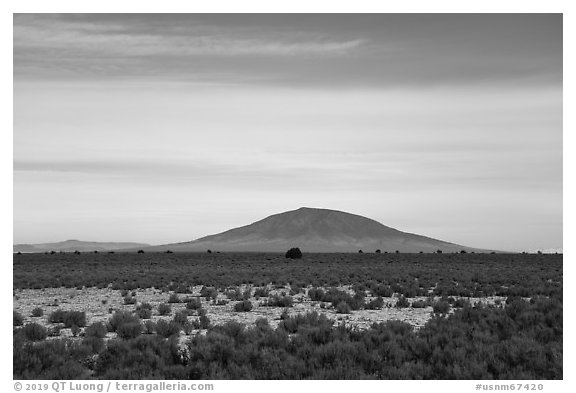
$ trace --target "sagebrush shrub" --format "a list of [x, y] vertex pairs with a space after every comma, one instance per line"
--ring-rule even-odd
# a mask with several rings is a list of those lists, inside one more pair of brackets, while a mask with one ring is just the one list
[[427, 301], [419, 300], [415, 300], [417, 301], [413, 301], [411, 305], [412, 308], [425, 308], [429, 305]]
[[188, 320], [188, 316], [187, 312], [183, 311], [180, 311], [176, 313], [173, 319], [173, 321], [181, 325], [184, 325]]
[[148, 309], [140, 309], [136, 310], [136, 315], [141, 319], [150, 319], [152, 316], [152, 311]]
[[182, 326], [176, 322], [172, 321], [168, 322], [162, 319], [161, 319], [156, 322], [156, 333], [161, 336], [167, 338], [171, 336], [179, 334]]
[[349, 294], [341, 290], [335, 288], [331, 288], [324, 296], [323, 301], [330, 302], [335, 309], [339, 303], [343, 302], [347, 303], [352, 310], [357, 310], [364, 306], [364, 301], [361, 295], [353, 297]]
[[200, 328], [200, 324], [199, 321], [195, 320], [191, 321], [193, 322], [188, 321], [182, 325], [182, 329], [186, 335], [190, 335], [191, 333], [194, 329], [198, 329]]
[[70, 328], [75, 325], [79, 327], [83, 327], [86, 326], [86, 316], [85, 312], [75, 311], [66, 311], [59, 309], [57, 309], [49, 315], [49, 321], [53, 323], [63, 323], [66, 328]]
[[[470, 303], [468, 300], [461, 298], [457, 298], [459, 299], [456, 299], [453, 305], [454, 308], [462, 308], [468, 305], [470, 305]], [[495, 304], [499, 305], [498, 299], [495, 303]]]
[[230, 289], [225, 292], [225, 296], [231, 300], [245, 300], [247, 299], [244, 299], [244, 295], [242, 292], [239, 288], [232, 288], [234, 289]]
[[39, 307], [35, 307], [37, 308], [34, 308], [31, 314], [32, 317], [39, 317], [43, 316], [44, 311], [43, 310], [43, 309]]
[[128, 312], [124, 311], [116, 311], [113, 315], [109, 320], [108, 323], [110, 327], [110, 331], [117, 332], [120, 327], [125, 324], [130, 324], [141, 323], [138, 317]]
[[351, 312], [351, 308], [348, 303], [342, 301], [337, 304], [336, 309], [337, 313], [344, 314], [348, 314]]
[[142, 330], [142, 326], [140, 322], [130, 322], [120, 325], [117, 331], [118, 336], [123, 339], [131, 339], [135, 338], [140, 335]]
[[292, 307], [293, 305], [293, 300], [291, 296], [282, 296], [274, 295], [273, 297], [266, 299], [266, 300], [262, 305], [270, 307]]
[[71, 328], [71, 332], [74, 337], [77, 337], [81, 330], [77, 325], [72, 325]]
[[200, 292], [200, 295], [206, 299], [208, 301], [211, 299], [216, 299], [218, 295], [218, 291], [213, 287], [209, 287], [203, 286]]
[[384, 303], [383, 298], [379, 296], [377, 298], [373, 299], [367, 303], [365, 305], [365, 309], [373, 310], [380, 309], [383, 307]]
[[255, 326], [259, 329], [263, 330], [268, 328], [270, 327], [269, 322], [266, 318], [260, 317], [255, 322]]
[[318, 288], [312, 288], [308, 290], [308, 295], [312, 301], [323, 301], [325, 296], [325, 292], [322, 289]]
[[393, 297], [392, 296], [394, 292], [393, 290], [389, 285], [379, 284], [379, 285], [372, 289], [371, 291], [374, 296], [391, 297]]
[[401, 295], [396, 303], [395, 307], [398, 308], [405, 308], [410, 306], [410, 302], [408, 301], [404, 295]]
[[85, 330], [85, 337], [90, 337], [103, 338], [106, 336], [107, 332], [106, 326], [101, 322], [95, 322], [88, 326]]
[[439, 300], [433, 304], [433, 312], [437, 314], [444, 314], [448, 313], [450, 309], [450, 305], [447, 301], [441, 300]]
[[197, 299], [191, 299], [187, 302], [185, 307], [190, 310], [195, 310], [200, 309], [202, 308], [202, 304], [201, 300], [196, 298]]
[[43, 326], [37, 323], [29, 323], [24, 326], [21, 330], [27, 340], [32, 341], [41, 341], [47, 338], [47, 329]]
[[152, 306], [148, 303], [142, 303], [136, 307], [136, 315], [141, 319], [147, 319], [151, 318], [152, 314]]
[[86, 326], [86, 316], [85, 312], [75, 311], [67, 311], [64, 318], [64, 323], [65, 327], [71, 327], [75, 325], [79, 327], [83, 327]]
[[159, 315], [163, 316], [168, 315], [171, 313], [171, 308], [168, 304], [164, 303], [163, 303], [159, 305], [158, 308]]
[[48, 336], [52, 337], [56, 337], [60, 336], [62, 326], [60, 325], [56, 325], [56, 326], [48, 328]]
[[82, 346], [83, 346], [89, 349], [90, 353], [95, 354], [102, 352], [105, 348], [105, 344], [103, 339], [101, 338], [96, 337], [92, 336], [86, 336], [82, 341]]
[[269, 290], [266, 288], [255, 288], [254, 295], [255, 298], [264, 297], [268, 297], [269, 295]]
[[144, 321], [143, 332], [145, 334], [152, 334], [154, 333], [156, 329], [156, 325], [153, 321], [149, 320]]
[[22, 326], [23, 324], [24, 319], [22, 315], [18, 312], [14, 310], [13, 311], [13, 326]]
[[244, 301], [239, 302], [234, 305], [234, 310], [237, 312], [247, 312], [251, 311], [253, 307], [252, 303], [248, 300], [244, 300]]
[[211, 323], [210, 319], [205, 315], [201, 315], [199, 318], [200, 328], [203, 329], [207, 329], [210, 327]]

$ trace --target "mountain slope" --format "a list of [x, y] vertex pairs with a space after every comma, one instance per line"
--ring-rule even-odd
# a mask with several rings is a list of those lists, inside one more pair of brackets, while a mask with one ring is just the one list
[[72, 252], [77, 250], [80, 251], [103, 251], [118, 250], [136, 248], [144, 248], [149, 246], [149, 244], [129, 242], [116, 243], [112, 242], [93, 242], [74, 240], [67, 240], [62, 242], [37, 244], [19, 244], [13, 245], [13, 252], [32, 253], [36, 253], [50, 251], [57, 251]]
[[365, 217], [339, 211], [306, 207], [270, 216], [255, 223], [198, 239], [194, 241], [150, 247], [145, 250], [152, 251], [204, 251], [208, 249], [222, 251], [282, 252], [291, 247], [299, 247], [305, 252], [356, 252], [360, 249], [366, 252], [373, 252], [377, 249], [390, 252], [398, 251], [403, 252], [434, 252], [439, 249], [444, 252], [467, 251], [483, 251], [397, 230]]

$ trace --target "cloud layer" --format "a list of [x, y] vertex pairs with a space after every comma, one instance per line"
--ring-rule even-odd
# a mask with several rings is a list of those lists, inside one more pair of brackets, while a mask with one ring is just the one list
[[137, 79], [142, 78], [181, 81], [207, 80], [220, 83], [252, 83], [294, 86], [351, 87], [372, 87], [448, 83], [561, 83], [562, 19], [560, 14], [538, 15], [495, 14], [491, 15], [417, 15], [404, 14], [361, 15], [113, 15], [38, 15], [16, 14], [14, 18], [14, 65], [16, 79]]

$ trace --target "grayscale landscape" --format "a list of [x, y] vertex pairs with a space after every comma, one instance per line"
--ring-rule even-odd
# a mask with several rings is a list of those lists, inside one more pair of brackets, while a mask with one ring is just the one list
[[386, 380], [563, 380], [563, 255], [562, 14], [13, 14], [14, 91], [13, 322], [13, 378], [17, 380], [373, 379]]

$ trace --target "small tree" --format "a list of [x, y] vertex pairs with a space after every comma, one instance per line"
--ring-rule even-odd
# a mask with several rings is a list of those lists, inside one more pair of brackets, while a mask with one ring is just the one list
[[381, 252], [380, 248], [379, 250], [378, 248], [375, 252], [375, 253], [380, 254]]
[[298, 248], [292, 248], [288, 250], [285, 255], [286, 258], [295, 259], [301, 259], [302, 257], [302, 253], [300, 249]]

